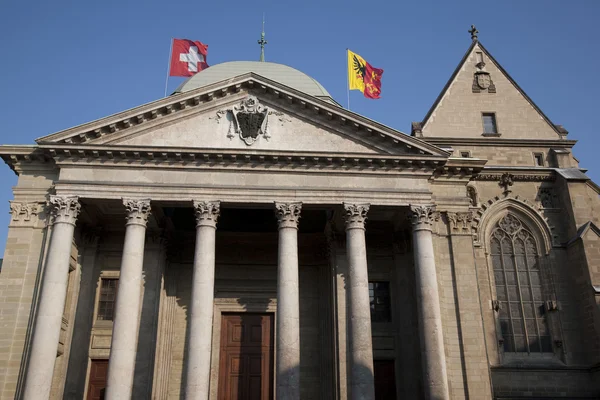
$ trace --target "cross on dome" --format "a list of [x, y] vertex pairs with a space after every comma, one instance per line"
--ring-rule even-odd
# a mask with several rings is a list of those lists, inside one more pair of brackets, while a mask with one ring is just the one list
[[190, 46], [189, 53], [180, 53], [180, 61], [188, 63], [188, 71], [193, 72], [198, 72], [198, 63], [202, 63], [205, 62], [204, 55], [198, 52], [198, 48], [195, 46]]

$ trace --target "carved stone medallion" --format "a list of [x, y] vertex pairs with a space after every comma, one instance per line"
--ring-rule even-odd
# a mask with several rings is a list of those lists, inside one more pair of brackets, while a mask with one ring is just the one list
[[475, 72], [474, 76], [473, 89], [473, 93], [478, 93], [482, 91], [486, 91], [489, 93], [496, 93], [496, 88], [492, 80], [489, 72], [482, 70]]
[[237, 134], [246, 145], [251, 145], [262, 135], [267, 141], [270, 137], [268, 130], [268, 119], [269, 109], [259, 103], [258, 99], [254, 96], [250, 95], [239, 104], [227, 110], [232, 115], [229, 131], [227, 136], [231, 139]]

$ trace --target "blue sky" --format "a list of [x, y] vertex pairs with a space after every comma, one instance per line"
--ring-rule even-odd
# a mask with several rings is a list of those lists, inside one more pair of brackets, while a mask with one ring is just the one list
[[[267, 60], [290, 65], [317, 79], [342, 104], [346, 105], [346, 47], [358, 53], [374, 66], [384, 69], [382, 100], [367, 100], [358, 92], [351, 92], [351, 109], [404, 132], [410, 132], [410, 122], [422, 119], [471, 43], [468, 31], [471, 24], [478, 26], [480, 40], [528, 94], [555, 123], [562, 124], [570, 131], [569, 138], [580, 141], [573, 152], [596, 182], [600, 182], [599, 142], [594, 124], [599, 112], [600, 31], [596, 22], [600, 14], [600, 0], [409, 1], [246, 1], [209, 2], [193, 1], [35, 1], [0, 2], [0, 144], [32, 144], [36, 138], [152, 101], [163, 97], [171, 37], [199, 40], [209, 45], [208, 62], [212, 64], [234, 60], [258, 60], [262, 13], [266, 12]], [[3, 162], [0, 169], [0, 255], [4, 248], [9, 218], [8, 205], [17, 178]], [[183, 78], [170, 78], [168, 90], [174, 90]]]

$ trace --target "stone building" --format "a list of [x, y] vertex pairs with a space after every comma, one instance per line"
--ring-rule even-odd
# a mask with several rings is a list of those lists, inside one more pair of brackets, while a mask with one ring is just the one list
[[575, 143], [539, 109], [477, 39], [474, 31], [472, 44], [425, 118], [407, 135], [343, 108], [312, 78], [288, 66], [264, 62], [229, 62], [213, 66], [184, 82], [172, 96], [36, 140], [35, 145], [1, 146], [0, 155], [18, 176], [0, 282], [0, 390], [2, 399], [273, 399], [437, 399], [594, 398], [600, 397], [600, 189], [585, 174], [570, 151]]

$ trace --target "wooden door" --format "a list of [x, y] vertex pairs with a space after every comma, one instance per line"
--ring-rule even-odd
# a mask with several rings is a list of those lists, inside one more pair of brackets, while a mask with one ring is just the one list
[[90, 373], [87, 396], [87, 400], [104, 400], [105, 396], [105, 390], [107, 382], [108, 360], [92, 360], [91, 363]]
[[375, 396], [375, 400], [389, 400], [396, 399], [396, 384], [394, 360], [374, 360], [374, 374]]
[[273, 400], [273, 314], [259, 314], [241, 313], [239, 314], [222, 314], [220, 352], [219, 383], [218, 400]]

